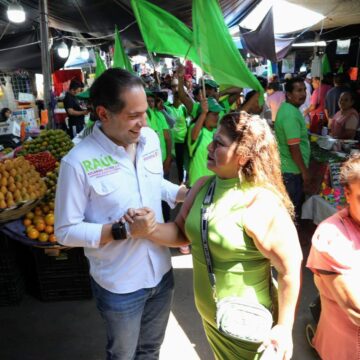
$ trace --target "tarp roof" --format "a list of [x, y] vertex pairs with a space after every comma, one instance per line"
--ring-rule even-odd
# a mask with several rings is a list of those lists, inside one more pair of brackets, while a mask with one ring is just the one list
[[[133, 54], [140, 49], [144, 49], [142, 38], [130, 5], [130, 0], [48, 0], [49, 26], [54, 29], [53, 36], [62, 36], [63, 32], [71, 33], [75, 37], [93, 44], [103, 44], [113, 40], [113, 36], [115, 25], [119, 28], [126, 49]], [[33, 70], [40, 67], [38, 60], [40, 60], [39, 45], [27, 48], [21, 48], [21, 51], [11, 51], [11, 56], [6, 55], [10, 53], [1, 50], [8, 47], [10, 42], [15, 45], [22, 44], [29, 39], [30, 32], [33, 41], [39, 40], [39, 12], [38, 7], [39, 0], [21, 0], [21, 4], [25, 9], [27, 16], [26, 21], [21, 24], [9, 24], [6, 14], [7, 2], [0, 3], [0, 69], [12, 69], [20, 67]], [[226, 22], [230, 27], [238, 23], [261, 0], [219, 0]], [[170, 12], [191, 27], [191, 8], [192, 0], [151, 0], [151, 2]], [[24, 53], [38, 51], [36, 58], [27, 54], [28, 60], [34, 61], [24, 61]], [[23, 38], [20, 42], [16, 42], [19, 38]]]

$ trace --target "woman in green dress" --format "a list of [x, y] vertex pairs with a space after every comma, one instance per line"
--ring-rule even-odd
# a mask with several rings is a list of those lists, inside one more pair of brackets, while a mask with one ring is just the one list
[[217, 300], [230, 296], [236, 296], [250, 302], [257, 302], [271, 310], [273, 304], [271, 293], [271, 279], [270, 264], [274, 265], [278, 274], [278, 315], [268, 337], [262, 344], [256, 344], [227, 337], [218, 331], [215, 319], [216, 307], [209, 279], [201, 240], [200, 211], [203, 200], [208, 188], [214, 177], [200, 178], [193, 187], [187, 197], [174, 223], [162, 224], [156, 223], [149, 209], [130, 210], [128, 218], [132, 226], [141, 226], [144, 230], [144, 237], [159, 244], [172, 247], [188, 243], [192, 243], [195, 303], [203, 322], [204, 329], [216, 359], [221, 360], [270, 358], [276, 351], [276, 356], [270, 359], [291, 359], [293, 349], [292, 332], [296, 305], [299, 293], [302, 254], [296, 230], [292, 220], [293, 208], [282, 182], [279, 156], [276, 142], [267, 124], [257, 116], [251, 116], [246, 113], [231, 113], [224, 116], [209, 148], [207, 165], [215, 174], [215, 191], [208, 218], [208, 241], [216, 279]]

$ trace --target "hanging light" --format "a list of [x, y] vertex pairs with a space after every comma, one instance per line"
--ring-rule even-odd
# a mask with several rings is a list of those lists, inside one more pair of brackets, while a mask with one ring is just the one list
[[19, 23], [20, 23], [24, 22], [26, 17], [24, 9], [20, 4], [16, 3], [10, 3], [7, 10], [7, 15], [10, 22]]
[[83, 60], [88, 60], [89, 58], [89, 52], [87, 48], [85, 47], [84, 46], [81, 50], [80, 55]]
[[79, 57], [80, 55], [80, 47], [77, 45], [73, 46], [72, 45], [71, 50], [72, 52], [75, 57]]
[[68, 47], [64, 41], [63, 40], [57, 48], [58, 55], [62, 58], [67, 58], [69, 55], [69, 51]]

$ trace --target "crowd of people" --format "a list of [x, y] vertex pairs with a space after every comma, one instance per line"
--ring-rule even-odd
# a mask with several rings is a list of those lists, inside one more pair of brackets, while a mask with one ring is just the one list
[[[106, 359], [158, 359], [170, 311], [174, 285], [169, 248], [179, 248], [182, 253], [192, 253], [195, 302], [208, 340], [216, 359], [291, 359], [293, 351], [292, 331], [300, 291], [302, 254], [298, 236], [300, 212], [305, 193], [311, 188], [309, 130], [318, 133], [326, 126], [334, 137], [345, 139], [356, 138], [359, 124], [356, 94], [352, 92], [344, 75], [335, 75], [333, 88], [323, 80], [308, 75], [288, 78], [282, 85], [275, 76], [269, 80], [258, 78], [266, 94], [264, 102], [258, 91], [233, 87], [219, 91], [219, 86], [212, 78], [204, 76], [199, 83], [179, 64], [172, 76], [147, 75], [140, 78], [122, 69], [109, 69], [96, 79], [90, 90], [91, 104], [97, 120], [91, 131], [61, 162], [56, 198], [56, 235], [62, 245], [83, 247], [89, 260], [93, 291], [99, 311], [105, 322], [107, 334]], [[359, 200], [360, 158], [355, 156], [343, 166], [342, 180], [350, 207], [320, 226], [314, 237], [314, 245], [307, 264], [313, 271], [324, 307], [314, 343], [323, 360], [342, 359], [358, 359], [360, 352], [353, 335], [360, 333], [359, 292], [352, 280], [359, 262], [360, 236]], [[250, 333], [229, 336], [217, 320], [220, 302], [227, 299], [235, 310], [230, 298], [235, 298], [241, 309], [235, 314], [243, 320], [252, 320], [250, 308], [263, 308], [273, 316], [273, 328], [259, 341], [251, 341]], [[328, 350], [332, 335], [343, 334], [344, 344], [335, 352]], [[330, 331], [328, 325], [335, 310], [344, 328]], [[169, 177], [173, 159], [177, 170], [177, 184], [171, 183]], [[175, 220], [171, 222], [169, 211], [179, 203], [183, 203]], [[207, 250], [211, 253], [213, 272], [209, 274]], [[271, 266], [276, 269], [278, 288], [273, 280]], [[350, 340], [345, 333], [349, 328], [352, 335]], [[346, 247], [346, 255], [338, 250]], [[74, 116], [79, 115], [73, 105]]]

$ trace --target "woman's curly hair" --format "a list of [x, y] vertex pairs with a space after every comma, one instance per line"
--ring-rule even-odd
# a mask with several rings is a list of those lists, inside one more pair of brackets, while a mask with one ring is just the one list
[[220, 122], [220, 126], [224, 128], [231, 139], [237, 143], [236, 153], [246, 161], [239, 171], [239, 178], [255, 185], [270, 189], [278, 195], [291, 216], [294, 216], [294, 207], [287, 193], [282, 179], [280, 158], [276, 140], [269, 127], [266, 121], [257, 115], [250, 115], [245, 112], [235, 112], [225, 115]]

